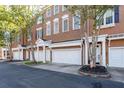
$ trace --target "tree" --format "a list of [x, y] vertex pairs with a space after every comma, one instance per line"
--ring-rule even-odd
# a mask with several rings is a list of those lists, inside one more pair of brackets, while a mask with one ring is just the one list
[[[67, 8], [74, 16], [76, 13], [80, 15], [80, 24], [81, 30], [83, 34], [82, 33], [81, 38], [85, 37], [84, 41], [85, 43], [85, 45], [88, 49], [87, 53], [88, 55], [88, 60], [86, 61], [89, 61], [84, 63], [89, 63], [90, 63], [90, 67], [92, 68], [96, 66], [96, 51], [98, 39], [98, 37], [100, 29], [101, 22], [103, 18], [103, 17], [107, 10], [111, 9], [112, 11], [113, 7], [113, 6], [96, 5], [95, 5], [74, 5], [70, 6], [67, 6]], [[92, 21], [93, 24], [92, 25], [93, 29], [92, 30], [91, 37], [92, 43], [90, 48], [89, 41], [89, 33], [87, 27], [87, 25], [90, 25], [86, 22], [91, 21]], [[82, 42], [82, 46], [84, 46], [83, 44]], [[97, 28], [98, 25], [98, 30]], [[81, 62], [83, 63], [85, 62]], [[86, 56], [86, 53], [85, 54]]]

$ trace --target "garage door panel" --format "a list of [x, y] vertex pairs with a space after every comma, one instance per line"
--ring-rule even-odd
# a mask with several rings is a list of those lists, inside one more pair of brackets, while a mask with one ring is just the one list
[[109, 51], [109, 66], [116, 67], [124, 67], [124, 48], [110, 48]]
[[60, 49], [56, 50], [53, 50], [52, 53], [53, 62], [57, 63], [61, 63], [74, 64], [80, 65], [81, 64], [81, 60], [80, 55], [81, 57], [80, 50], [81, 49]]
[[13, 54], [13, 59], [16, 60], [23, 60], [23, 52], [22, 51], [18, 52], [20, 51], [14, 51]]

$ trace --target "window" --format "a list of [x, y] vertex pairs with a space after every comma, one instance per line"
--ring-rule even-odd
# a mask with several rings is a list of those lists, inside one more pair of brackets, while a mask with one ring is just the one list
[[51, 33], [51, 26], [50, 21], [46, 23], [46, 35], [50, 35]]
[[58, 14], [59, 12], [59, 7], [60, 6], [56, 5], [54, 7], [54, 15]]
[[36, 35], [37, 39], [42, 38], [42, 28], [38, 28], [36, 31]]
[[16, 42], [19, 42], [20, 39], [18, 35], [16, 38]]
[[[103, 28], [114, 26], [114, 22], [115, 24], [114, 19], [114, 11], [113, 10], [109, 10], [104, 14], [103, 19], [102, 17], [100, 24], [102, 29]], [[97, 23], [97, 25], [98, 25], [98, 24]]]
[[104, 24], [112, 24], [114, 19], [113, 18], [113, 11], [109, 10], [108, 10], [105, 15], [106, 20], [105, 18], [106, 23]]
[[37, 24], [43, 23], [42, 22], [42, 16], [41, 16], [37, 18]]
[[62, 7], [62, 11], [66, 11], [67, 9], [66, 5], [63, 5]]
[[73, 30], [80, 29], [80, 16], [79, 15], [75, 15], [73, 18]]
[[57, 18], [55, 19], [54, 20], [54, 34], [59, 33], [59, 19]]
[[66, 15], [62, 17], [62, 30], [63, 32], [67, 32], [69, 29], [69, 24], [68, 15]]
[[46, 16], [49, 17], [51, 16], [51, 9], [48, 9], [46, 13]]
[[32, 37], [32, 34], [28, 28], [27, 33], [27, 40], [30, 41], [31, 41]]

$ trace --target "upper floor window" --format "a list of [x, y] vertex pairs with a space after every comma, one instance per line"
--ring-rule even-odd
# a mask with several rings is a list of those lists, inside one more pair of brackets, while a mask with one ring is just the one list
[[36, 35], [37, 39], [42, 38], [42, 28], [38, 28], [36, 31]]
[[54, 15], [59, 13], [59, 5], [55, 5], [54, 8]]
[[102, 19], [101, 18], [100, 27], [101, 28], [111, 27], [115, 25], [115, 19], [114, 15], [115, 17], [114, 12], [113, 10], [107, 10]]
[[50, 21], [46, 23], [46, 35], [51, 35], [51, 25]]
[[59, 19], [57, 18], [55, 19], [54, 20], [54, 34], [59, 33]]
[[105, 15], [105, 19], [106, 23], [104, 24], [112, 24], [114, 21], [114, 15], [113, 11], [109, 10], [108, 10]]
[[46, 16], [49, 17], [51, 16], [51, 9], [48, 9], [46, 13]]
[[37, 24], [43, 23], [42, 22], [42, 16], [39, 16], [37, 19]]
[[66, 5], [62, 5], [62, 11], [66, 11], [67, 9]]
[[80, 29], [80, 16], [79, 15], [75, 15], [73, 18], [73, 30]]
[[62, 32], [65, 32], [69, 30], [69, 20], [68, 15], [66, 15], [62, 17]]

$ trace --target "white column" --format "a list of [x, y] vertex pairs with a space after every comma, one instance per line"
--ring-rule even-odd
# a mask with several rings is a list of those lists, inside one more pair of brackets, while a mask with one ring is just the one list
[[105, 66], [106, 66], [106, 42], [104, 40], [102, 43], [102, 65]]
[[86, 41], [85, 42], [85, 64], [88, 65], [88, 47]]
[[7, 47], [5, 50], [5, 59], [7, 59]]
[[46, 48], [47, 47], [43, 46], [43, 62], [46, 63]]
[[4, 49], [2, 47], [2, 59], [4, 59]]
[[20, 48], [18, 46], [19, 58], [18, 60], [20, 60]]

